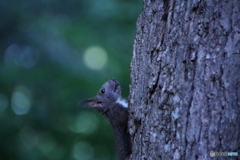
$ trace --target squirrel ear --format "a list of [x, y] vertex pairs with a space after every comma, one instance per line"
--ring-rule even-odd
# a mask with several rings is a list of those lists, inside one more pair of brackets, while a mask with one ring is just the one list
[[101, 101], [100, 101], [95, 97], [93, 98], [87, 99], [86, 102], [88, 106], [93, 107], [102, 107], [103, 106]]

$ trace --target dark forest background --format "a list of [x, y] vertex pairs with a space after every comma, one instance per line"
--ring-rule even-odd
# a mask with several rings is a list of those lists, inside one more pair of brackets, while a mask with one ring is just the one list
[[29, 0], [1, 0], [0, 5], [0, 101], [0, 160], [88, 160], [93, 159], [104, 160], [117, 159], [111, 128], [107, 120], [94, 110], [87, 107], [77, 105], [80, 100], [95, 96], [96, 92], [105, 81], [113, 77], [119, 81], [122, 87], [123, 97], [127, 98], [129, 92], [130, 74], [130, 62], [132, 55], [132, 49], [135, 33], [135, 26], [136, 20], [141, 10], [141, 1], [131, 0], [90, 0], [43, 0], [39, 1]]

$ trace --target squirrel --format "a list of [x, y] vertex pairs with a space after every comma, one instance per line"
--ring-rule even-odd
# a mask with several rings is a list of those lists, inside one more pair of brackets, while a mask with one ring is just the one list
[[95, 97], [84, 100], [84, 104], [85, 103], [89, 106], [95, 108], [101, 113], [108, 118], [109, 121], [113, 130], [115, 142], [116, 142], [118, 155], [120, 160], [128, 160], [131, 153], [132, 146], [129, 132], [128, 131], [128, 104], [126, 100], [121, 97], [121, 88], [118, 82], [113, 78], [108, 80], [108, 81], [104, 83], [97, 93]]

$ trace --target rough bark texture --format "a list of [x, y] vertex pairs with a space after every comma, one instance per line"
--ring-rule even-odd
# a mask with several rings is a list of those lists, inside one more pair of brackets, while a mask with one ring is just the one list
[[133, 143], [133, 152], [130, 159], [134, 160], [181, 159], [210, 159], [210, 151], [219, 152], [238, 152], [238, 157], [217, 157], [217, 159], [238, 159], [240, 154], [240, 0], [184, 0], [180, 1], [176, 0], [144, 0], [142, 13], [141, 13], [137, 22], [137, 28], [132, 61], [131, 62], [130, 113], [129, 128]]

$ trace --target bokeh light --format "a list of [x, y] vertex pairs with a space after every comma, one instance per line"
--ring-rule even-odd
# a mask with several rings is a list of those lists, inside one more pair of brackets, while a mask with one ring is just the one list
[[56, 147], [56, 143], [55, 140], [50, 134], [46, 133], [42, 132], [44, 133], [40, 133], [39, 138], [40, 141], [39, 142], [38, 147], [40, 151], [47, 155], [48, 154], [53, 151]]
[[29, 149], [35, 147], [37, 145], [38, 141], [38, 136], [37, 131], [33, 129], [28, 127], [23, 127], [25, 128], [22, 128], [19, 134], [19, 136], [20, 140], [23, 145], [24, 146]]
[[11, 44], [7, 49], [5, 52], [4, 59], [6, 64], [11, 65], [16, 65], [21, 66], [26, 68], [30, 68], [34, 66], [36, 62], [35, 57], [32, 50], [29, 46], [24, 46], [20, 47], [19, 45], [15, 44]]
[[73, 132], [77, 133], [90, 134], [94, 132], [97, 128], [98, 121], [99, 121], [96, 116], [92, 113], [84, 111], [85, 112], [82, 112], [75, 118], [74, 119], [69, 126], [69, 129]]
[[92, 159], [94, 151], [93, 147], [88, 143], [83, 141], [81, 141], [77, 142], [74, 146], [73, 151], [73, 157], [77, 160], [88, 160]]
[[32, 95], [30, 90], [27, 87], [19, 85], [19, 86], [16, 87], [12, 95], [11, 104], [13, 110], [16, 114], [21, 115], [28, 113], [31, 107], [31, 99]]
[[107, 62], [108, 56], [107, 57], [107, 53], [102, 47], [96, 46], [92, 46], [87, 49], [86, 50], [84, 54], [84, 62], [86, 65], [88, 67], [93, 70], [99, 70], [103, 68]]

